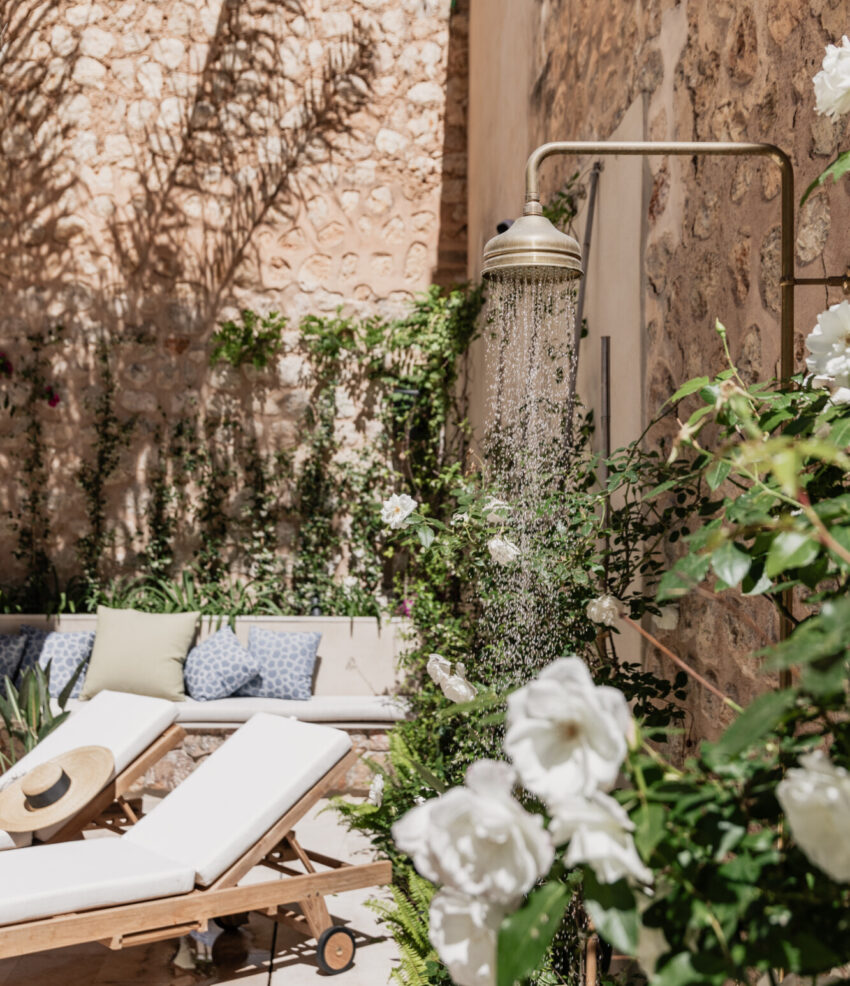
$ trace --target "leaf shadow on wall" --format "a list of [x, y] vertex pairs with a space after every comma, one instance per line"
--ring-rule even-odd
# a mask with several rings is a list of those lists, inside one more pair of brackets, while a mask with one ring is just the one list
[[[123, 318], [113, 329], [125, 339], [157, 348], [157, 381], [153, 381], [161, 422], [154, 424], [149, 413], [142, 417], [120, 473], [141, 478], [150, 469], [185, 485], [171, 507], [177, 561], [205, 556], [212, 574], [252, 569], [246, 548], [255, 540], [250, 513], [251, 496], [259, 474], [284, 460], [298, 440], [302, 408], [298, 394], [281, 393], [274, 366], [265, 371], [209, 367], [207, 342], [224, 308], [254, 294], [265, 305], [258, 238], [264, 230], [285, 231], [292, 227], [311, 186], [322, 181], [355, 114], [369, 103], [373, 70], [371, 33], [357, 23], [351, 36], [326, 44], [321, 62], [311, 69], [304, 39], [300, 58], [293, 57], [294, 19], [307, 19], [300, 3], [251, 0], [241, 3], [224, 3], [192, 96], [169, 95], [161, 101], [157, 119], [148, 125], [138, 153], [134, 178], [137, 188], [127, 209], [118, 211], [109, 225], [117, 275], [103, 293], [118, 299]], [[156, 535], [148, 486], [137, 481], [133, 486], [136, 531], [127, 525], [119, 537], [128, 545]], [[202, 446], [206, 486], [200, 490], [194, 476], [178, 480], [185, 461], [173, 455], [175, 426]], [[127, 347], [113, 346], [116, 376], [121, 378]], [[117, 498], [110, 511], [119, 525], [126, 522]], [[145, 518], [146, 531], [138, 531], [138, 518]], [[211, 557], [220, 551], [220, 565]]]

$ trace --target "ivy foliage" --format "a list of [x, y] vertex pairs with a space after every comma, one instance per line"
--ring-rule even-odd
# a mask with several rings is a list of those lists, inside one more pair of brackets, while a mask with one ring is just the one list
[[288, 320], [275, 311], [262, 316], [250, 309], [242, 309], [239, 321], [229, 320], [222, 323], [212, 338], [211, 364], [227, 363], [236, 368], [247, 364], [259, 369], [265, 369], [283, 349], [283, 336]]
[[[722, 692], [717, 695], [737, 715], [717, 739], [678, 766], [664, 760], [657, 745], [664, 732], [645, 728], [633, 745], [625, 767], [628, 783], [616, 793], [634, 822], [636, 848], [655, 876], [651, 897], [628, 884], [600, 885], [586, 867], [581, 874], [583, 900], [599, 935], [617, 950], [641, 958], [653, 986], [750, 981], [778, 970], [808, 976], [824, 974], [846, 962], [850, 914], [850, 889], [815, 864], [796, 842], [777, 798], [777, 786], [805, 753], [825, 748], [836, 768], [850, 769], [850, 721], [847, 716], [847, 682], [850, 677], [850, 601], [846, 598], [850, 564], [850, 510], [848, 506], [850, 410], [799, 377], [791, 387], [745, 383], [730, 360], [730, 368], [716, 377], [694, 379], [674, 394], [673, 402], [699, 402], [682, 424], [672, 455], [675, 472], [654, 489], [658, 499], [677, 490], [682, 467], [689, 483], [699, 479], [706, 489], [697, 512], [702, 522], [683, 537], [683, 556], [660, 580], [659, 602], [698, 592], [721, 598], [732, 592], [768, 599], [791, 630], [786, 639], [765, 645], [754, 654], [766, 674], [788, 673], [783, 684], [766, 678], [764, 692], [744, 710]], [[528, 967], [541, 959], [514, 922], [501, 928], [499, 948], [507, 954], [525, 953]], [[554, 871], [545, 885], [563, 887], [565, 875]]]
[[[196, 408], [175, 421], [162, 416], [151, 435], [146, 488], [139, 491], [144, 526], [132, 541], [109, 493], [130, 440], [143, 440], [132, 416], [122, 416], [116, 406], [115, 347], [102, 340], [94, 353], [90, 427], [81, 432], [82, 461], [75, 477], [87, 513], [76, 543], [77, 573], [63, 586], [56, 577], [47, 497], [51, 484], [44, 419], [53, 333], [32, 339], [30, 355], [15, 371], [27, 385], [22, 407], [12, 400], [9, 411], [23, 414], [29, 450], [18, 480], [17, 556], [27, 575], [0, 589], [0, 606], [11, 611], [90, 611], [99, 603], [168, 611], [196, 608], [209, 615], [300, 614], [379, 615], [388, 605], [395, 574], [405, 559], [384, 556], [385, 535], [378, 518], [381, 498], [407, 488], [437, 503], [443, 495], [433, 476], [466, 452], [465, 399], [457, 384], [459, 364], [475, 332], [483, 291], [475, 287], [444, 292], [434, 287], [394, 316], [307, 316], [293, 333], [281, 315], [243, 311], [238, 322], [225, 322], [212, 339], [210, 359], [255, 375], [257, 388], [275, 386], [278, 354], [302, 360], [300, 386], [307, 400], [293, 444], [263, 445], [252, 423], [254, 406], [224, 393], [204, 409]], [[121, 567], [114, 560], [119, 545], [127, 560]]]

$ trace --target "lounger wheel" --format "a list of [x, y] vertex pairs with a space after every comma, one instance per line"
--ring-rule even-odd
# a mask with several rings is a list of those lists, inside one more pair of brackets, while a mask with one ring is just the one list
[[317, 959], [320, 969], [327, 974], [332, 975], [341, 973], [349, 969], [353, 964], [356, 947], [355, 936], [348, 928], [334, 926], [323, 931], [318, 939], [317, 954]]

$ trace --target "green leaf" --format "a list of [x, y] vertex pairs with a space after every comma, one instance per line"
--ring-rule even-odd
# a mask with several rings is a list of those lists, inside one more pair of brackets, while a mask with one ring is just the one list
[[749, 556], [741, 550], [731, 541], [727, 541], [711, 554], [711, 566], [717, 575], [729, 586], [736, 586], [749, 572], [751, 562]]
[[722, 460], [715, 460], [708, 468], [705, 473], [706, 481], [712, 491], [716, 490], [727, 478], [731, 470], [731, 464]]
[[850, 417], [845, 417], [836, 420], [830, 429], [829, 440], [832, 444], [846, 451], [850, 445]]
[[428, 768], [424, 765], [409, 757], [408, 762], [411, 767], [425, 784], [439, 794], [443, 794], [447, 790], [447, 785]]
[[684, 596], [703, 580], [707, 574], [711, 559], [706, 555], [689, 554], [680, 559], [672, 569], [664, 574], [660, 582], [657, 597], [657, 602], [663, 602]]
[[572, 896], [572, 890], [565, 883], [551, 882], [531, 893], [523, 907], [504, 920], [499, 931], [497, 948], [498, 986], [512, 986], [516, 982], [527, 979], [538, 968], [559, 926]]
[[794, 706], [796, 699], [796, 692], [788, 691], [767, 692], [757, 697], [747, 708], [726, 730], [717, 742], [706, 748], [706, 752], [712, 760], [725, 759], [735, 756], [747, 749], [773, 729], [784, 714]]
[[800, 201], [801, 208], [813, 192], [819, 187], [823, 185], [831, 177], [835, 183], [842, 177], [850, 171], [850, 151], [844, 151], [810, 184], [804, 193]]
[[705, 954], [693, 955], [689, 952], [681, 952], [665, 962], [652, 978], [652, 986], [695, 986], [702, 983], [721, 985], [728, 977], [721, 957]]
[[776, 535], [769, 549], [765, 566], [765, 573], [768, 577], [772, 578], [789, 568], [796, 568], [803, 567], [811, 563], [817, 556], [820, 550], [818, 542], [805, 533], [797, 531], [782, 531]]
[[586, 868], [584, 879], [585, 908], [597, 931], [606, 941], [617, 949], [629, 955], [634, 955], [637, 947], [639, 928], [639, 920], [634, 893], [625, 880], [621, 880], [613, 884], [604, 884], [599, 882], [592, 870]]
[[704, 377], [694, 378], [683, 385], [669, 398], [667, 403], [674, 403], [698, 391], [710, 383], [710, 378], [706, 376]]
[[434, 540], [434, 532], [432, 528], [424, 524], [417, 526], [416, 531], [421, 544], [426, 549], [430, 547]]
[[639, 853], [644, 860], [648, 860], [654, 850], [665, 834], [666, 811], [662, 805], [656, 804], [641, 804], [632, 815], [632, 819], [635, 825], [634, 840]]

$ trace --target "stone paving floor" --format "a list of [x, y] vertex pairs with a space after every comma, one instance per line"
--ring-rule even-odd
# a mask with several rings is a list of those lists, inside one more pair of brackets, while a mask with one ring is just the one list
[[[273, 924], [261, 916], [253, 914], [249, 926], [242, 930], [249, 957], [236, 970], [214, 969], [181, 970], [173, 965], [177, 942], [165, 942], [113, 952], [98, 944], [55, 950], [17, 959], [0, 960], [0, 986], [176, 986], [197, 986], [232, 983], [242, 986], [266, 986], [269, 982], [269, 953]], [[347, 926], [357, 935], [357, 949], [354, 967], [332, 979], [339, 986], [384, 986], [398, 955], [392, 940], [386, 935], [372, 911], [363, 905], [368, 899], [387, 894], [382, 889], [367, 889], [327, 898], [334, 923]], [[372, 856], [367, 841], [359, 834], [346, 832], [333, 811], [322, 811], [326, 804], [321, 801], [297, 829], [300, 843], [345, 860], [365, 862]], [[314, 944], [286, 927], [279, 927], [271, 979], [272, 986], [305, 986], [328, 980], [316, 964]], [[269, 877], [254, 870], [246, 879]]]

